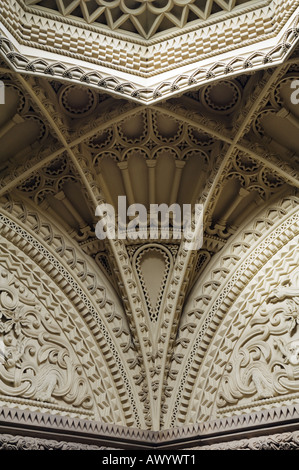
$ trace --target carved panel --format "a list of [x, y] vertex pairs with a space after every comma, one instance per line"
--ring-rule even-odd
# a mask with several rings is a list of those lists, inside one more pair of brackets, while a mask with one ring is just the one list
[[91, 410], [94, 406], [92, 395], [81, 364], [79, 363], [61, 330], [51, 316], [25, 287], [6, 270], [1, 267], [0, 274], [0, 329], [1, 341], [0, 388], [0, 394], [10, 397], [21, 397], [25, 399], [38, 400], [47, 403], [60, 405], [63, 403], [75, 408], [86, 410]]
[[[278, 275], [289, 273], [288, 263], [295, 262], [296, 236], [298, 229], [297, 198], [287, 197], [270, 206], [235, 236], [232, 243], [213, 258], [205, 273], [204, 283], [200, 278], [195, 286], [184, 309], [173, 359], [180, 358], [180, 365], [176, 382], [168, 382], [174, 384], [177, 391], [176, 400], [172, 402], [173, 409], [171, 422], [174, 426], [177, 423], [196, 422], [209, 419], [224, 408], [213, 409], [223, 371], [230, 359], [236, 340], [240, 337], [242, 329], [253, 313], [264, 301], [267, 292], [271, 292], [271, 285], [279, 285]], [[277, 272], [273, 273], [273, 268], [265, 268], [266, 264], [274, 255]], [[229, 416], [235, 413], [235, 406], [229, 410]], [[267, 309], [273, 304], [269, 303]], [[279, 359], [283, 362], [281, 354]], [[280, 354], [278, 349], [275, 354]], [[283, 393], [288, 393], [285, 388]]]
[[[35, 239], [22, 228], [1, 214], [1, 232], [14, 243], [12, 245], [3, 238], [1, 244], [2, 248], [0, 256], [5, 269], [13, 272], [17, 278], [21, 277], [34, 294], [34, 298], [40, 299], [45, 305], [45, 309], [53, 315], [67, 336], [82, 364], [97, 403], [94, 410], [104, 422], [117, 422], [122, 425], [128, 418], [128, 423], [139, 423], [136, 401], [131, 386], [129, 375], [139, 372], [138, 360], [135, 356], [134, 346], [119, 304], [100, 272], [94, 275], [82, 252], [76, 254], [76, 249], [48, 222], [40, 219], [40, 215], [29, 210], [21, 203], [9, 203], [2, 201], [5, 208], [1, 210], [8, 215], [7, 210], [14, 213], [13, 219], [18, 213], [18, 218], [35, 232]], [[128, 359], [127, 363], [120, 360], [119, 351]], [[20, 260], [25, 260], [26, 269], [23, 274], [23, 266]], [[99, 284], [99, 278], [102, 278], [104, 285]], [[53, 408], [51, 403], [46, 408]], [[19, 243], [23, 251], [19, 250]], [[68, 272], [64, 267], [68, 265]], [[127, 390], [124, 394], [123, 386]], [[134, 408], [133, 416], [131, 406]], [[40, 405], [34, 404], [40, 409]]]
[[250, 322], [234, 349], [232, 357], [226, 367], [226, 373], [223, 378], [217, 400], [217, 406], [222, 407], [250, 402], [263, 399], [272, 398], [288, 394], [295, 394], [299, 392], [299, 331], [298, 327], [299, 321], [299, 271], [297, 268], [282, 285], [269, 294], [265, 305], [261, 306], [259, 312]]

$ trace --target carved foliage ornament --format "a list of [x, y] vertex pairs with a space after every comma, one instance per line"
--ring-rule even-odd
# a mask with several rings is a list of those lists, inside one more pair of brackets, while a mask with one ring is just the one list
[[33, 295], [26, 289], [9, 273], [1, 268], [0, 275], [0, 345], [1, 349], [0, 360], [0, 394], [5, 396], [36, 400], [57, 405], [66, 404], [72, 407], [78, 407], [88, 410], [92, 408], [93, 402], [82, 368], [52, 317], [37, 303]]
[[237, 345], [231, 359], [226, 368], [226, 373], [223, 379], [218, 397], [217, 404], [219, 408], [246, 402], [278, 397], [282, 395], [298, 393], [299, 388], [299, 271], [297, 268], [291, 275], [289, 279], [284, 281], [279, 288], [274, 290], [267, 298], [266, 305], [251, 321]]
[[247, 439], [236, 440], [227, 442], [224, 442], [207, 446], [196, 447], [191, 450], [261, 450], [298, 450], [299, 446], [299, 434], [296, 430], [295, 432], [289, 432], [267, 436], [258, 436]]

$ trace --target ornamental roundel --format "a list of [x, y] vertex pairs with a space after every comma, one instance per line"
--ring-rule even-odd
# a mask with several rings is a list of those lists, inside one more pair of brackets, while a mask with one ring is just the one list
[[235, 82], [229, 81], [223, 80], [223, 81], [210, 84], [204, 88], [201, 94], [201, 98], [204, 105], [210, 110], [214, 112], [228, 114], [234, 111], [239, 102], [241, 97], [241, 93], [239, 88]]
[[59, 102], [63, 109], [70, 117], [75, 118], [79, 118], [87, 115], [92, 112], [95, 108], [97, 104], [96, 94], [90, 89], [86, 87], [82, 87], [73, 85], [68, 86], [64, 87], [59, 91]]

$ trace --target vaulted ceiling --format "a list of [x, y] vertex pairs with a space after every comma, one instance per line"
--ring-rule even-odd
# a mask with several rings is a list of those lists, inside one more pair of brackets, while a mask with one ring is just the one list
[[[29, 233], [61, 260], [63, 268], [81, 284], [89, 310], [83, 330], [90, 327], [90, 351], [99, 347], [107, 372], [104, 382], [105, 406], [93, 405], [78, 414], [124, 425], [155, 429], [191, 423], [220, 416], [212, 400], [198, 398], [202, 383], [192, 388], [198, 377], [193, 361], [209, 317], [211, 300], [248, 250], [275, 226], [277, 217], [284, 217], [288, 209], [277, 201], [295, 199], [299, 185], [299, 105], [293, 103], [291, 83], [299, 79], [298, 32], [294, 27], [284, 33], [285, 55], [281, 56], [281, 48], [274, 48], [268, 61], [230, 70], [217, 76], [217, 67], [205, 75], [203, 84], [199, 79], [199, 72], [180, 79], [188, 81], [187, 89], [169, 85], [165, 97], [162, 90], [151, 103], [142, 98], [142, 92], [134, 94], [128, 84], [94, 86], [93, 77], [74, 65], [69, 68], [54, 61], [27, 57], [23, 47], [21, 56], [14, 43], [3, 39], [1, 46], [0, 78], [4, 84], [5, 102], [0, 105], [0, 195], [2, 214], [13, 221]], [[144, 39], [171, 32], [173, 25], [183, 29], [209, 19], [215, 21], [224, 12], [232, 13], [270, 2], [219, 1], [121, 2], [27, 0], [19, 3], [27, 13], [51, 19], [52, 11], [59, 12], [62, 23], [67, 18], [101, 26], [133, 38], [138, 34]], [[178, 240], [99, 240], [95, 235], [95, 209], [100, 202], [107, 202], [117, 207], [117, 197], [125, 194], [128, 204], [141, 203], [148, 207], [153, 203], [204, 204], [204, 240], [201, 250], [186, 252]], [[116, 306], [114, 313], [104, 312], [108, 301], [95, 300], [98, 288], [90, 280], [98, 276]], [[105, 347], [97, 343], [97, 327], [88, 324], [92, 301], [96, 302], [93, 317], [107, 329]], [[44, 260], [35, 254], [36, 245], [31, 254], [39, 269], [46, 271]], [[73, 301], [66, 284], [61, 284], [69, 301]], [[110, 357], [107, 344], [114, 344], [114, 359]], [[210, 272], [217, 265], [217, 275], [210, 281]], [[122, 386], [131, 391], [127, 403]], [[73, 308], [79, 311], [82, 303], [74, 301]], [[122, 369], [120, 380], [114, 371]], [[76, 272], [79, 257], [83, 264]], [[61, 278], [52, 278], [60, 287]], [[26, 250], [18, 239], [19, 250]], [[56, 397], [62, 407], [63, 397]], [[236, 253], [225, 255], [236, 247]]]

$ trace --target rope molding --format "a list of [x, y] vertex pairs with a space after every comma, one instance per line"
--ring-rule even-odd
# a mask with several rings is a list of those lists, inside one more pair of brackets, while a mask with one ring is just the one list
[[119, 96], [126, 97], [138, 103], [147, 104], [154, 104], [166, 98], [180, 94], [204, 84], [225, 77], [231, 77], [244, 72], [256, 70], [269, 66], [278, 65], [282, 63], [297, 43], [299, 36], [299, 15], [297, 15], [292, 26], [285, 32], [281, 42], [266, 52], [257, 50], [244, 57], [237, 56], [224, 62], [215, 61], [212, 65], [198, 68], [184, 74], [180, 74], [166, 81], [162, 81], [154, 87], [139, 87], [132, 82], [116, 76], [100, 73], [96, 70], [87, 71], [80, 67], [68, 66], [60, 62], [52, 63], [40, 58], [30, 59], [16, 51], [11, 43], [0, 30], [0, 55], [10, 65], [13, 70], [27, 75], [50, 76], [73, 83], [78, 83]]

